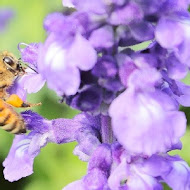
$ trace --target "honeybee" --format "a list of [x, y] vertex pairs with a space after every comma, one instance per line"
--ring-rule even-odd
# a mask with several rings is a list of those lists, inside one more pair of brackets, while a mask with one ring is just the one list
[[15, 111], [13, 107], [21, 108], [23, 107], [25, 108], [34, 106], [42, 104], [41, 103], [35, 104], [31, 104], [23, 101], [20, 97], [15, 94], [9, 95], [7, 91], [9, 87], [13, 84], [16, 78], [17, 77], [21, 75], [25, 74], [25, 70], [21, 65], [18, 59], [11, 53], [7, 51], [2, 51], [4, 52], [0, 52], [0, 127], [5, 130], [11, 133], [15, 134], [26, 133], [26, 127], [23, 119], [21, 115]]

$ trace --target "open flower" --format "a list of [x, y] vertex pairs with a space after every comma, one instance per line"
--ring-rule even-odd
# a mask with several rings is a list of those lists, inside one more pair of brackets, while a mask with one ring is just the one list
[[[91, 70], [96, 62], [97, 57], [96, 52], [92, 46], [86, 38], [82, 35], [83, 27], [79, 19], [80, 15], [75, 15], [71, 18], [63, 15], [62, 16], [53, 14], [47, 17], [46, 23], [45, 28], [46, 27], [49, 33], [48, 37], [45, 43], [40, 47], [39, 64], [39, 71], [46, 80], [49, 87], [57, 92], [58, 95], [64, 95], [62, 94], [70, 95], [74, 95], [77, 91], [80, 85], [80, 70], [85, 71]], [[56, 16], [57, 18], [56, 26], [54, 22], [54, 30], [48, 25]]]
[[[40, 153], [40, 149], [50, 142], [60, 144], [75, 141], [79, 143], [76, 148], [75, 153], [77, 155], [83, 160], [88, 160], [89, 156], [93, 153], [93, 151], [100, 143], [98, 139], [98, 133], [96, 131], [99, 126], [98, 118], [94, 117], [91, 119], [86, 116], [87, 115], [80, 114], [73, 119], [61, 119], [49, 120], [45, 119], [36, 113], [30, 111], [22, 112], [22, 117], [24, 118], [26, 125], [27, 129], [31, 131], [29, 134], [23, 135], [16, 135], [11, 148], [9, 154], [3, 163], [4, 168], [5, 166], [4, 173], [5, 179], [11, 181], [16, 181], [33, 173], [33, 163], [36, 156]], [[85, 153], [85, 157], [83, 156]]]
[[148, 69], [143, 71], [138, 70], [131, 74], [127, 90], [118, 96], [112, 103], [109, 112], [112, 118], [113, 130], [118, 140], [129, 152], [147, 155], [151, 155], [160, 152], [165, 152], [169, 149], [175, 144], [177, 144], [185, 132], [186, 126], [186, 119], [184, 113], [177, 111], [174, 103], [170, 97], [158, 90], [153, 87], [159, 79], [159, 75], [156, 71], [151, 69]]

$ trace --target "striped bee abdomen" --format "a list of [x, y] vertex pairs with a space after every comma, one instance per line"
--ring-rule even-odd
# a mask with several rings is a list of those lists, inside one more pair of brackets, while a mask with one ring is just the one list
[[13, 108], [13, 107], [2, 100], [0, 100], [0, 127], [5, 130], [11, 133], [15, 134], [26, 133], [26, 129], [25, 124], [22, 118]]

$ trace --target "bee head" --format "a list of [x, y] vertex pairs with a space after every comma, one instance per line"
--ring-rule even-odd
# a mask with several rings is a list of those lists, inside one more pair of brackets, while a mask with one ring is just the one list
[[3, 55], [3, 62], [5, 65], [7, 70], [8, 70], [14, 74], [15, 76], [19, 75], [23, 75], [25, 71], [24, 70], [22, 66], [21, 65], [20, 61], [13, 57], [14, 56], [9, 55], [5, 55], [4, 57]]

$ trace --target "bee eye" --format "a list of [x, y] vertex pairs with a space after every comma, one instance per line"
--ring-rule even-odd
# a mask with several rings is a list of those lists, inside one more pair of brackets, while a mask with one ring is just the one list
[[11, 66], [15, 65], [14, 64], [14, 61], [9, 57], [4, 57], [3, 60], [3, 62]]

